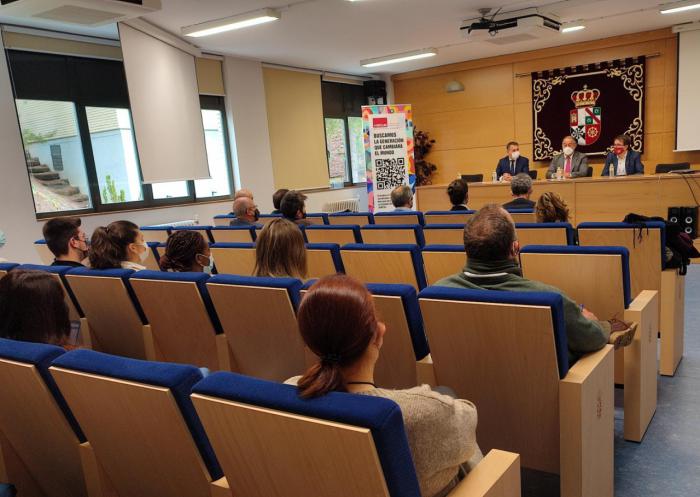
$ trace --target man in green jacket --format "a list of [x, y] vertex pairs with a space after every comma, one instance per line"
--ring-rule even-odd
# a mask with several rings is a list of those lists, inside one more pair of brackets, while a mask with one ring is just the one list
[[614, 344], [615, 348], [631, 344], [637, 324], [620, 321], [616, 319], [601, 321], [591, 312], [576, 303], [557, 288], [524, 278], [518, 263], [519, 245], [516, 236], [514, 223], [509, 213], [495, 203], [482, 207], [467, 223], [464, 232], [464, 241], [467, 257], [467, 264], [463, 271], [439, 281], [435, 285], [459, 288], [530, 292], [553, 292], [563, 295], [564, 313], [570, 360], [574, 361], [586, 353], [598, 350], [608, 343]]

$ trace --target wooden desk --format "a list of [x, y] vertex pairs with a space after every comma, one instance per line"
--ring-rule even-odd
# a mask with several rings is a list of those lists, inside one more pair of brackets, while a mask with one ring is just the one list
[[[532, 200], [536, 201], [543, 192], [550, 191], [558, 193], [566, 202], [570, 210], [570, 222], [575, 225], [584, 222], [620, 222], [630, 212], [651, 216], [667, 218], [669, 206], [692, 206], [699, 205], [695, 198], [700, 199], [700, 172], [692, 175], [678, 175], [674, 174], [603, 178], [582, 178], [571, 180], [546, 180], [534, 181]], [[468, 204], [471, 209], [478, 209], [488, 203], [504, 203], [511, 200], [510, 185], [505, 183], [470, 183]], [[431, 185], [417, 188], [416, 199], [416, 208], [424, 212], [434, 210], [447, 210], [450, 206], [446, 191], [448, 185]]]

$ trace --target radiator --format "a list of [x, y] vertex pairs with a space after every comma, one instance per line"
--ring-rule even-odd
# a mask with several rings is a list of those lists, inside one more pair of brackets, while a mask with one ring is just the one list
[[350, 198], [352, 199], [347, 199], [330, 202], [324, 204], [323, 208], [323, 212], [328, 213], [345, 212], [343, 211], [358, 212], [359, 210], [359, 199], [355, 198]]

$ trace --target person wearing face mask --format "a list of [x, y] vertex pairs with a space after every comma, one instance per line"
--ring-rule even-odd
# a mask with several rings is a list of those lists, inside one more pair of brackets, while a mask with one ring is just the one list
[[602, 173], [602, 176], [626, 176], [638, 174], [644, 174], [644, 167], [641, 161], [641, 157], [640, 153], [630, 149], [631, 139], [625, 135], [619, 135], [614, 140], [612, 152], [607, 155]]
[[577, 142], [572, 136], [566, 136], [562, 142], [562, 153], [553, 158], [546, 174], [547, 179], [551, 179], [556, 177], [557, 170], [561, 168], [563, 178], [574, 178], [587, 176], [589, 168], [586, 155], [580, 152], [576, 151]]
[[507, 152], [507, 156], [499, 160], [496, 170], [498, 179], [502, 181], [511, 181], [512, 178], [518, 174], [523, 173], [529, 173], [529, 161], [527, 158], [520, 155], [519, 145], [516, 141], [511, 141], [506, 146]]
[[209, 245], [201, 234], [195, 231], [184, 230], [175, 232], [169, 236], [166, 245], [165, 253], [160, 259], [159, 264], [162, 271], [179, 272], [204, 272], [208, 274], [212, 273], [214, 265], [214, 258], [210, 251]]
[[143, 263], [148, 259], [150, 248], [144, 240], [143, 235], [136, 224], [128, 221], [116, 221], [105, 227], [98, 227], [92, 235], [89, 256], [90, 266], [94, 269], [115, 269], [119, 268], [130, 269], [137, 271], [146, 269]]
[[42, 230], [44, 238], [49, 249], [53, 254], [55, 258], [51, 266], [57, 266], [83, 267], [82, 261], [86, 259], [89, 247], [87, 237], [81, 226], [81, 219], [77, 217], [61, 217], [52, 219], [46, 222]]
[[[0, 248], [2, 248], [6, 243], [6, 237], [5, 233], [1, 230], [0, 231]], [[7, 262], [1, 256], [0, 258], [0, 262]]]
[[284, 195], [280, 205], [280, 209], [284, 218], [295, 223], [295, 224], [307, 226], [313, 224], [306, 217], [306, 209], [305, 202], [307, 198], [303, 193], [297, 191], [291, 190]]
[[259, 218], [259, 212], [253, 200], [248, 197], [240, 197], [234, 201], [233, 208], [233, 214], [237, 217], [230, 222], [230, 226], [248, 226], [255, 225]]
[[520, 248], [512, 218], [508, 212], [498, 205], [490, 204], [481, 208], [467, 223], [464, 230], [464, 243], [467, 259], [465, 268], [458, 273], [438, 281], [435, 285], [444, 287], [524, 292], [552, 292], [562, 295], [564, 316], [569, 352], [571, 364], [584, 354], [598, 350], [608, 343], [613, 344], [616, 348], [629, 345], [632, 341], [638, 324], [625, 322], [613, 318], [606, 320], [600, 320], [592, 313], [572, 300], [557, 288], [535, 281], [524, 278], [518, 260]]

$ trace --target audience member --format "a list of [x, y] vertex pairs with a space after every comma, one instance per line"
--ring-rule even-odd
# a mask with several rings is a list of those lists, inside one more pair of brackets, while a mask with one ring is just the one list
[[530, 200], [530, 197], [532, 193], [532, 178], [527, 174], [521, 173], [513, 177], [511, 181], [511, 191], [514, 198], [513, 200], [503, 205], [504, 209], [531, 209], [535, 206], [535, 202]]
[[374, 369], [380, 354], [386, 327], [378, 320], [371, 295], [364, 285], [347, 275], [326, 276], [313, 285], [302, 301], [297, 315], [299, 328], [305, 344], [321, 359], [298, 380], [299, 395], [304, 398], [319, 397], [333, 391], [339, 391], [391, 399], [399, 405], [420, 486], [421, 494], [426, 497], [445, 495], [458, 481], [461, 465], [466, 463], [470, 468], [482, 458], [476, 439], [477, 414], [475, 406], [469, 401], [456, 399], [433, 391], [426, 385], [403, 390], [381, 389], [374, 384]]
[[402, 185], [393, 189], [391, 193], [391, 200], [395, 211], [413, 211], [413, 193], [410, 187], [406, 185]]
[[250, 226], [255, 225], [259, 218], [259, 211], [257, 206], [251, 198], [247, 197], [240, 197], [235, 199], [233, 205], [233, 214], [237, 217], [230, 222], [230, 226]]
[[257, 236], [256, 245], [256, 263], [254, 271], [254, 276], [273, 277], [290, 277], [305, 279], [307, 275], [307, 255], [303, 236], [298, 226], [286, 219], [281, 218], [273, 220], [264, 227]]
[[0, 280], [0, 338], [57, 345], [68, 349], [73, 348], [75, 341], [71, 339], [71, 325], [63, 288], [56, 278], [48, 273], [40, 271], [13, 270]]
[[529, 169], [529, 160], [525, 157], [521, 156], [518, 142], [512, 141], [506, 144], [507, 156], [500, 159], [497, 165], [496, 172], [498, 179], [507, 182], [520, 173], [528, 173]]
[[641, 161], [641, 155], [638, 151], [630, 150], [631, 142], [630, 136], [625, 135], [620, 135], [614, 138], [612, 151], [607, 155], [602, 173], [602, 176], [611, 176], [644, 175], [644, 166]]
[[453, 211], [464, 211], [469, 210], [467, 205], [468, 199], [468, 183], [462, 179], [456, 179], [450, 183], [447, 189], [447, 193], [450, 199], [452, 206], [450, 210]]
[[569, 222], [569, 210], [564, 200], [555, 192], [546, 192], [541, 195], [536, 204], [535, 211], [536, 219], [538, 223]]
[[286, 193], [289, 192], [289, 189], [278, 189], [273, 195], [273, 202], [274, 210], [270, 214], [282, 214], [281, 209], [281, 202]]
[[60, 266], [83, 267], [82, 261], [87, 257], [89, 248], [86, 234], [84, 232], [81, 227], [81, 219], [77, 217], [60, 217], [49, 220], [45, 223], [42, 230], [44, 238], [49, 249], [55, 258], [51, 266]]
[[234, 196], [234, 200], [241, 198], [249, 198], [254, 201], [254, 196], [251, 190], [244, 188], [242, 188], [235, 192]]
[[143, 270], [147, 268], [142, 265], [146, 260], [151, 249], [144, 240], [143, 235], [136, 224], [128, 221], [116, 221], [111, 223], [106, 227], [98, 227], [92, 235], [89, 256], [90, 266], [94, 269], [111, 269], [120, 268], [137, 270]]
[[518, 264], [519, 244], [516, 238], [515, 226], [509, 213], [495, 203], [483, 207], [467, 222], [464, 232], [464, 242], [467, 258], [466, 266], [463, 271], [438, 281], [436, 285], [440, 286], [527, 292], [554, 292], [562, 295], [564, 303], [564, 314], [570, 360], [574, 361], [586, 353], [598, 350], [608, 343], [612, 343], [616, 347], [629, 345], [633, 339], [637, 324], [624, 322], [614, 319], [600, 322], [595, 315], [572, 300], [557, 288], [524, 278]]
[[280, 206], [281, 213], [284, 217], [298, 225], [303, 225], [307, 226], [313, 224], [308, 220], [306, 218], [306, 208], [305, 203], [307, 196], [297, 191], [291, 190], [283, 196]]
[[184, 230], [175, 232], [169, 236], [166, 245], [165, 253], [160, 259], [159, 264], [162, 271], [179, 272], [203, 272], [211, 274], [214, 264], [214, 259], [210, 251], [209, 244], [199, 232], [195, 231]]

